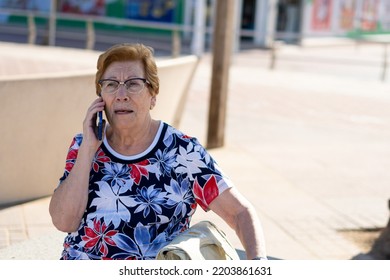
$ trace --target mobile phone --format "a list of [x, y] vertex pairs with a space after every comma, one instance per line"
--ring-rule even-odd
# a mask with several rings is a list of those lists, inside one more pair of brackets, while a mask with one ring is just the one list
[[103, 132], [103, 115], [102, 111], [99, 111], [98, 114], [98, 124], [97, 137], [100, 142], [102, 140]]

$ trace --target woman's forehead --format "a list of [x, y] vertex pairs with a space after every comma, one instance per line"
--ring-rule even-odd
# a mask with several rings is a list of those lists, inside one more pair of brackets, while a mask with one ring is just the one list
[[140, 75], [143, 74], [143, 66], [140, 60], [135, 60], [137, 61], [131, 60], [127, 60], [129, 61], [116, 61], [111, 63], [107, 68], [105, 72], [105, 74], [117, 74], [121, 73], [132, 74], [136, 74]]

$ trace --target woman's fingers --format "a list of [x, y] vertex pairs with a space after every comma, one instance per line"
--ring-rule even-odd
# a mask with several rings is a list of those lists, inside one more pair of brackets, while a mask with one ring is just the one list
[[102, 111], [104, 110], [104, 106], [105, 104], [102, 98], [101, 97], [97, 99], [91, 104], [91, 105], [88, 110], [87, 115], [87, 117], [89, 113], [91, 117], [93, 114], [95, 114], [100, 111]]
[[96, 136], [97, 127], [96, 125], [97, 117], [97, 113], [104, 110], [104, 102], [103, 100], [100, 96], [99, 98], [93, 101], [87, 111], [85, 119], [83, 124], [83, 128], [84, 140], [92, 142], [90, 143], [95, 145], [99, 143], [99, 142]]

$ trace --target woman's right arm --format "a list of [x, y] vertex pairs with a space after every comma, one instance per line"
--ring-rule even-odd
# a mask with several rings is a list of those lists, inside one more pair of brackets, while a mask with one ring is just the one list
[[52, 196], [49, 207], [49, 211], [54, 225], [58, 230], [66, 232], [73, 232], [77, 230], [86, 208], [88, 200], [89, 184], [89, 176], [92, 164], [95, 154], [101, 143], [97, 138], [95, 134], [96, 113], [104, 109], [104, 103], [101, 98], [97, 98], [92, 104], [88, 110], [86, 117], [83, 124], [83, 140], [79, 148], [76, 161], [72, 169], [67, 177], [56, 189]]
[[89, 175], [93, 158], [95, 153], [90, 152], [81, 144], [76, 161], [71, 171], [68, 176], [58, 187], [53, 194], [50, 202], [49, 209], [53, 224], [58, 230], [66, 232], [72, 232], [77, 230], [87, 205], [88, 195]]

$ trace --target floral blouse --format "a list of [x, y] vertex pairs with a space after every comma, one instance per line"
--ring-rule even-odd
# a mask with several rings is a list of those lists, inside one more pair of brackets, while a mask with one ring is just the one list
[[[189, 137], [166, 123], [161, 122], [158, 132], [152, 144], [142, 153], [135, 156], [126, 156], [119, 154], [110, 147], [106, 138], [96, 153], [91, 167], [89, 185], [89, 196], [87, 206], [78, 230], [67, 235], [64, 242], [64, 248], [61, 259], [154, 259], [160, 249], [166, 245], [177, 235], [188, 228], [192, 217], [198, 204], [207, 212], [210, 203], [221, 193], [228, 188], [232, 187], [232, 184], [197, 139]], [[65, 171], [60, 183], [65, 180], [75, 163], [80, 145], [82, 141], [82, 133], [74, 137], [67, 156]]]

